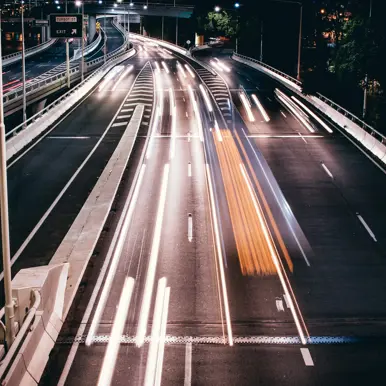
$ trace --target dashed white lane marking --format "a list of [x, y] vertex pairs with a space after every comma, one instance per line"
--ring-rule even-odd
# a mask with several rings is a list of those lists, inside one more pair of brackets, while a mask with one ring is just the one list
[[332, 180], [334, 178], [332, 174], [325, 164], [323, 163], [321, 163], [322, 166], [325, 171], [329, 176]]
[[286, 114], [282, 111], [280, 110], [281, 113], [284, 118], [287, 118]]
[[370, 236], [370, 238], [371, 236], [376, 243], [377, 241], [377, 240], [374, 234], [368, 225], [363, 218], [358, 212], [357, 215], [357, 216], [360, 221], [369, 234]]
[[188, 215], [188, 238], [189, 242], [192, 242], [193, 234], [193, 228], [192, 215], [190, 212]]
[[188, 114], [187, 110], [185, 114], [186, 116], [188, 119]]
[[288, 302], [288, 300], [285, 294], [283, 294], [283, 298], [286, 304], [286, 307], [289, 308], [290, 308], [290, 306]]
[[190, 342], [186, 344], [185, 353], [185, 369], [184, 386], [189, 386], [191, 385], [192, 371], [192, 343]]
[[114, 127], [125, 126], [129, 123], [127, 122], [118, 122], [116, 123], [115, 123], [111, 126]]
[[191, 164], [189, 161], [188, 166], [188, 177], [191, 177], [192, 175], [192, 171]]
[[306, 366], [314, 366], [314, 363], [308, 348], [300, 348], [301, 353]]

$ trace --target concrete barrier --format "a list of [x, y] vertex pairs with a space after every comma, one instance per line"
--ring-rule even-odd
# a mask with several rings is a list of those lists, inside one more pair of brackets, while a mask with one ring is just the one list
[[1, 384], [10, 386], [23, 385], [37, 385], [43, 372], [64, 320], [63, 308], [64, 304], [64, 297], [69, 265], [65, 264], [58, 264], [21, 270], [12, 281], [12, 296], [16, 299], [15, 320], [25, 320], [14, 342], [0, 366]]
[[65, 291], [64, 306], [64, 316], [66, 316], [70, 308], [84, 273], [101, 233], [112, 205], [123, 174], [129, 160], [137, 135], [142, 118], [144, 109], [144, 105], [138, 105], [135, 110], [131, 119], [116, 149], [110, 159], [98, 181], [65, 237], [57, 250], [50, 263], [55, 265], [60, 264], [69, 263], [69, 275]]

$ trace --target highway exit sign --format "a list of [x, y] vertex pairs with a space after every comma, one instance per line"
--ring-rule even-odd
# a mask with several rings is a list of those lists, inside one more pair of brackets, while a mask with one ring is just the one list
[[82, 15], [78, 14], [50, 14], [50, 22], [51, 38], [82, 38]]

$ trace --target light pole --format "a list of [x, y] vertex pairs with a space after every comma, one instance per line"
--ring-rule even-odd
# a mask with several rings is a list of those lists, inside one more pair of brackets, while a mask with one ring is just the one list
[[[67, 81], [67, 85], [69, 89], [70, 87], [70, 69], [69, 52], [69, 39], [66, 39], [66, 65]], [[67, 0], [66, 0], [65, 5], [65, 12], [67, 15], [68, 9], [68, 7]]]
[[[3, 94], [3, 87], [2, 74], [0, 74], [0, 174], [1, 181], [0, 186], [0, 197], [2, 248], [3, 267], [4, 275], [5, 308], [5, 314], [6, 334], [5, 339], [8, 349], [13, 342], [15, 337], [14, 314], [14, 306], [12, 296], [11, 269], [11, 264], [9, 230], [8, 203], [7, 178], [6, 159], [5, 132], [4, 117]], [[2, 68], [1, 35], [0, 33], [0, 68]], [[0, 32], [1, 30], [1, 19], [0, 21]]]
[[76, 0], [75, 4], [78, 8], [78, 14], [80, 5], [82, 8], [82, 36], [81, 38], [82, 42], [82, 46], [81, 65], [81, 82], [83, 82], [84, 78], [84, 36], [85, 32], [84, 23], [84, 2], [80, 1], [81, 0]]
[[25, 61], [25, 43], [24, 22], [24, 5], [25, 4], [21, 3], [21, 14], [22, 34], [22, 77], [23, 97], [23, 118], [24, 126], [25, 126], [27, 118], [26, 111], [26, 82]]
[[[367, 95], [368, 79], [368, 75], [366, 72], [365, 79], [364, 90], [363, 109], [362, 115], [363, 119], [365, 119], [367, 112]], [[369, 17], [370, 21], [372, 17], [372, 8], [373, 2], [374, 1], [370, 0]]]

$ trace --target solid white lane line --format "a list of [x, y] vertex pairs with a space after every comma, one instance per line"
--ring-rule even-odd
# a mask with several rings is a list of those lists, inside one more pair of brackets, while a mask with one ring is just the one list
[[332, 174], [325, 164], [323, 163], [321, 163], [322, 166], [325, 171], [329, 176], [332, 180], [334, 178]]
[[165, 295], [166, 287], [166, 278], [164, 277], [159, 279], [157, 289], [156, 298], [153, 317], [152, 323], [151, 338], [148, 353], [147, 361], [146, 365], [145, 378], [144, 385], [154, 385], [156, 373], [158, 353], [159, 343], [161, 331], [162, 315]]
[[160, 334], [160, 339], [158, 351], [157, 365], [154, 386], [160, 386], [161, 384], [163, 364], [165, 345], [166, 331], [170, 297], [170, 287], [167, 287], [165, 291], [162, 314]]
[[213, 225], [215, 236], [216, 249], [217, 253], [216, 253], [218, 260], [222, 289], [225, 315], [227, 327], [228, 339], [229, 346], [233, 346], [233, 336], [231, 324], [231, 320], [229, 306], [228, 296], [227, 292], [225, 274], [221, 243], [217, 216], [213, 188], [210, 171], [208, 163], [206, 166], [206, 171], [208, 183], [211, 206]]
[[50, 139], [80, 139], [78, 140], [84, 139], [88, 139], [91, 137], [87, 136], [48, 136], [45, 138]]
[[373, 233], [371, 229], [360, 214], [358, 213], [357, 212], [357, 216], [360, 221], [371, 237], [376, 243], [377, 241], [377, 240], [374, 233]]
[[295, 97], [293, 95], [291, 98], [300, 106], [310, 115], [323, 127], [330, 133], [333, 133], [333, 130], [321, 119], [306, 106], [300, 101]]
[[123, 332], [128, 313], [134, 286], [134, 279], [130, 277], [126, 277], [115, 316], [110, 339], [105, 354], [97, 385], [100, 386], [110, 386], [114, 372], [120, 344], [120, 340]]
[[192, 370], [192, 344], [193, 343], [189, 342], [186, 344], [185, 353], [185, 371], [184, 382], [184, 386], [191, 386]]
[[[191, 177], [192, 175], [192, 171], [191, 164], [189, 161], [188, 166], [188, 177]], [[190, 139], [190, 136], [189, 137]]]
[[156, 222], [154, 230], [153, 241], [149, 261], [144, 291], [138, 323], [136, 344], [139, 348], [143, 345], [148, 323], [149, 313], [156, 269], [161, 236], [166, 197], [170, 166], [166, 163], [164, 170], [157, 213]]
[[301, 353], [306, 366], [314, 366], [314, 363], [308, 348], [300, 348]]
[[[270, 179], [269, 179], [263, 166], [253, 146], [244, 129], [242, 128], [243, 133], [247, 140], [250, 147], [254, 154], [257, 161], [258, 162], [268, 184], [274, 196], [277, 203], [278, 203], [279, 207], [281, 207], [280, 202], [275, 190], [272, 185]], [[290, 221], [288, 220], [286, 216], [285, 217], [286, 221], [291, 232], [298, 246], [307, 265], [308, 266], [310, 266], [310, 263], [300, 242], [294, 231]], [[286, 201], [287, 206], [290, 207], [289, 206]]]
[[263, 211], [257, 199], [248, 176], [244, 165], [240, 163], [240, 168], [249, 192], [262, 230], [268, 246], [272, 260], [276, 268], [280, 282], [289, 302], [291, 311], [293, 317], [300, 337], [303, 344], [306, 344], [306, 340], [304, 332], [294, 306], [292, 297], [290, 296], [290, 292], [285, 279], [276, 248], [273, 242], [272, 236], [269, 229], [265, 219], [263, 216]]
[[85, 343], [88, 346], [92, 344], [93, 338], [96, 333], [99, 323], [101, 317], [108, 297], [118, 264], [120, 257], [131, 221], [140, 190], [146, 166], [143, 164], [134, 190], [132, 198], [128, 207], [126, 215], [125, 215], [121, 229], [116, 233], [117, 237], [111, 244], [108, 252], [108, 256], [112, 256], [112, 260], [108, 274], [93, 318]]
[[193, 234], [193, 228], [192, 215], [190, 212], [188, 215], [188, 238], [189, 242], [192, 242]]

